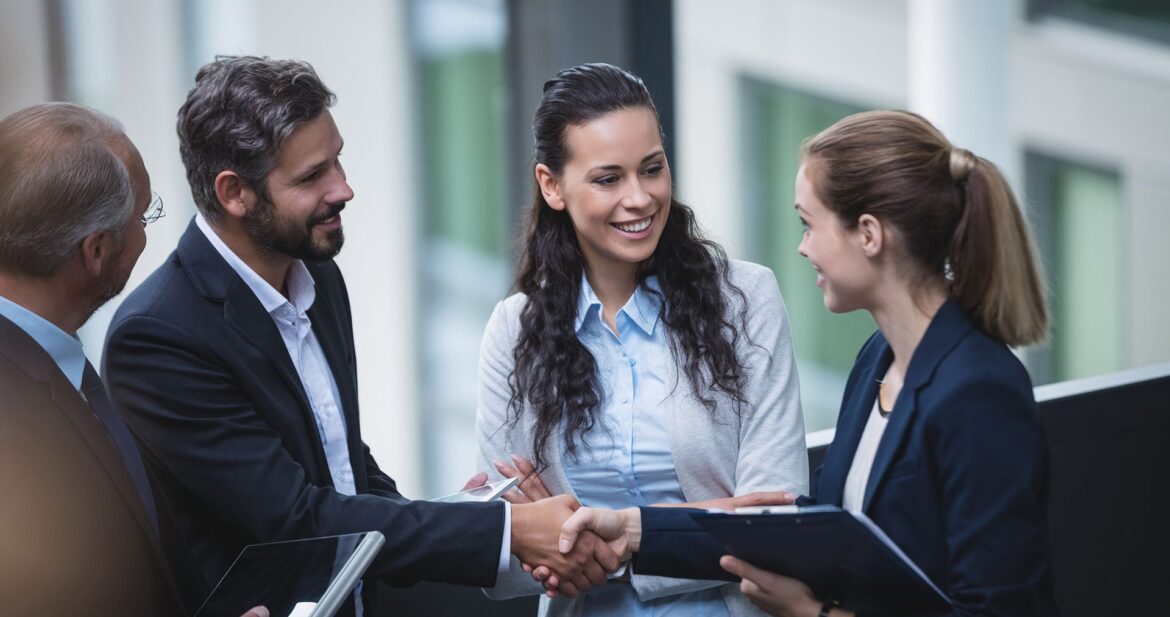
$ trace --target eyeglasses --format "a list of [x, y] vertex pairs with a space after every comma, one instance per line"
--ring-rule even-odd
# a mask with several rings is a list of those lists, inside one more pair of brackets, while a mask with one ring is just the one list
[[144, 227], [150, 223], [157, 221], [165, 216], [164, 205], [160, 196], [156, 193], [152, 193], [152, 197], [151, 201], [141, 217], [140, 220]]

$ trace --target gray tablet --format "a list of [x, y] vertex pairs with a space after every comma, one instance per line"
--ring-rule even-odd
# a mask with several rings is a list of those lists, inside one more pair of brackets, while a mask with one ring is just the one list
[[238, 617], [254, 606], [262, 605], [268, 608], [272, 617], [287, 617], [294, 614], [309, 617], [332, 617], [351, 594], [358, 581], [378, 553], [385, 540], [379, 531], [261, 544], [246, 546], [220, 581], [197, 613], [197, 617]]
[[513, 477], [491, 482], [478, 487], [461, 491], [456, 493], [435, 498], [430, 501], [436, 502], [454, 503], [475, 502], [487, 502], [498, 498], [517, 484], [519, 477]]

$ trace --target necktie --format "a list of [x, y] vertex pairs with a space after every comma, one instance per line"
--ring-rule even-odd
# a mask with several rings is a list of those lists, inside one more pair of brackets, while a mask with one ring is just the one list
[[141, 456], [133, 437], [111, 401], [100, 378], [91, 364], [87, 360], [82, 381], [82, 390], [92, 410], [105, 427], [110, 438], [120, 452], [126, 468], [135, 486], [152, 524], [157, 538], [158, 532], [157, 513], [153, 494]]

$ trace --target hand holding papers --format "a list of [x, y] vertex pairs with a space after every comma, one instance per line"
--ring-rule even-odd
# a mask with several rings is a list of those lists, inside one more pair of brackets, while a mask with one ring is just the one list
[[845, 511], [832, 506], [817, 506], [809, 508], [786, 509], [777, 513], [693, 513], [692, 518], [721, 542], [730, 554], [759, 568], [801, 581], [809, 586], [817, 598], [837, 600], [843, 607], [859, 611], [876, 610], [911, 613], [944, 610], [950, 605], [947, 596], [864, 514]]

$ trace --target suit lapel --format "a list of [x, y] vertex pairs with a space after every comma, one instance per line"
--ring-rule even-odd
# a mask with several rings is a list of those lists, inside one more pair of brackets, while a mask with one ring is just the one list
[[14, 364], [22, 368], [31, 380], [45, 387], [53, 404], [69, 421], [81, 436], [136, 520], [159, 561], [160, 567], [166, 563], [158, 538], [144, 506], [143, 499], [133, 484], [121, 453], [108, 435], [105, 427], [46, 352], [25, 332], [6, 318], [0, 316], [0, 352]]
[[874, 350], [866, 356], [873, 359], [868, 366], [861, 368], [856, 380], [852, 385], [853, 390], [845, 396], [846, 406], [841, 411], [837, 430], [821, 471], [817, 499], [819, 503], [842, 505], [844, 485], [876, 395], [878, 387], [878, 380], [886, 371], [892, 360], [892, 353], [888, 345], [879, 333], [873, 342]]
[[[951, 298], [940, 307], [912, 356], [904, 383], [879, 444], [866, 488], [862, 510], [867, 510], [891, 466], [919, 412], [917, 403], [919, 398], [918, 393], [929, 384], [940, 361], [972, 327], [955, 300]], [[872, 405], [872, 396], [869, 400]]]
[[297, 398], [302, 417], [311, 431], [309, 441], [318, 463], [318, 472], [326, 483], [331, 479], [325, 454], [318, 435], [317, 424], [302, 383], [275, 324], [254, 293], [216, 250], [192, 220], [177, 247], [180, 262], [198, 291], [209, 300], [222, 303], [224, 320], [241, 338], [265, 356], [288, 389]]

